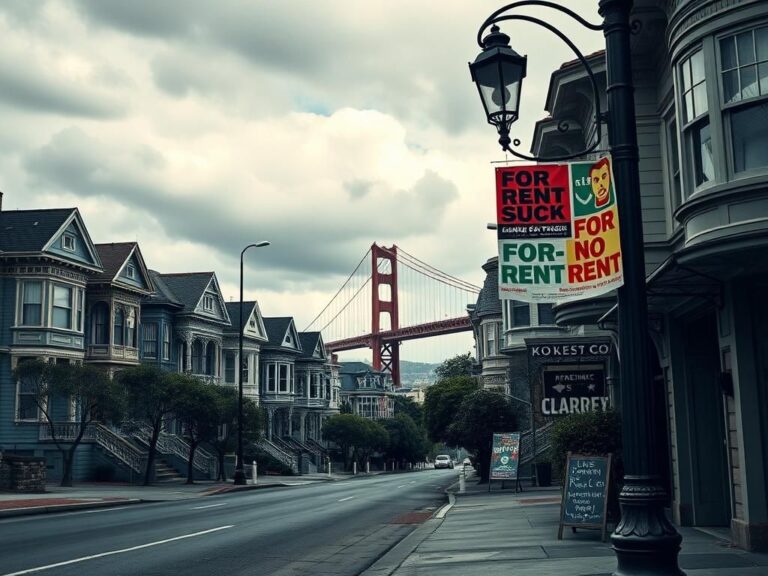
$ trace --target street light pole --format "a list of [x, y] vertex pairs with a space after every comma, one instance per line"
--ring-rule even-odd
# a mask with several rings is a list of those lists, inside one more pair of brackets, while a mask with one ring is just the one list
[[[573, 11], [548, 0], [520, 0], [495, 11], [483, 24], [478, 32], [478, 42], [484, 50], [470, 66], [489, 122], [497, 127], [503, 149], [518, 157], [534, 161], [558, 161], [578, 158], [597, 149], [600, 139], [600, 111], [596, 114], [597, 140], [583, 150], [572, 154], [546, 158], [527, 156], [516, 151], [509, 136], [509, 127], [518, 116], [518, 106], [522, 80], [525, 75], [525, 59], [509, 48], [509, 36], [500, 32], [498, 22], [512, 20], [530, 22], [544, 27], [564, 41], [576, 54], [591, 80], [596, 107], [600, 101], [594, 76], [588, 62], [569, 39], [550, 23], [528, 15], [508, 14], [513, 9], [528, 6], [552, 8], [571, 17], [589, 29], [602, 31], [606, 40], [607, 106], [608, 137], [615, 178], [622, 202], [619, 212], [624, 284], [618, 291], [619, 337], [624, 475], [624, 484], [619, 498], [622, 516], [611, 538], [618, 566], [613, 576], [680, 576], [678, 557], [682, 538], [667, 518], [664, 509], [667, 495], [658, 472], [657, 455], [654, 451], [654, 389], [649, 361], [651, 351], [648, 334], [643, 231], [640, 197], [639, 164], [630, 45], [632, 0], [599, 0], [599, 14], [604, 18], [601, 25], [590, 24]], [[481, 38], [489, 27], [490, 35]]]
[[243, 359], [243, 345], [244, 335], [243, 316], [244, 256], [246, 251], [250, 248], [258, 248], [270, 245], [270, 241], [260, 241], [260, 242], [248, 245], [241, 251], [240, 258], [239, 314], [238, 323], [238, 369], [238, 432], [237, 460], [233, 480], [235, 485], [246, 485], [246, 478], [243, 462], [243, 369], [244, 364]]

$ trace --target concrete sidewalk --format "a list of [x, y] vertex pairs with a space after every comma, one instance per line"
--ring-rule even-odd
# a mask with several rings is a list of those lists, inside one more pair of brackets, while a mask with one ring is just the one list
[[47, 485], [45, 493], [0, 492], [0, 518], [32, 514], [48, 513], [150, 502], [179, 500], [202, 497], [237, 491], [304, 485], [311, 483], [333, 481], [350, 477], [343, 475], [312, 474], [300, 476], [271, 476], [259, 477], [257, 485], [249, 484], [237, 487], [231, 482], [197, 481], [193, 484], [177, 483], [165, 483], [143, 486], [124, 483], [78, 483], [72, 487], [61, 487], [57, 485]]
[[[609, 576], [616, 568], [616, 559], [610, 544], [601, 542], [599, 532], [590, 530], [564, 531], [562, 540], [557, 540], [560, 505], [560, 489], [528, 489], [516, 495], [512, 489], [502, 490], [497, 482], [489, 494], [487, 485], [476, 485], [477, 478], [468, 478], [466, 494], [449, 493], [450, 503], [434, 517], [426, 522], [367, 570], [363, 576], [463, 576], [467, 574], [531, 576]], [[684, 538], [679, 562], [682, 569], [690, 576], [768, 576], [768, 555], [750, 553], [731, 547], [729, 542], [695, 529], [680, 528]]]

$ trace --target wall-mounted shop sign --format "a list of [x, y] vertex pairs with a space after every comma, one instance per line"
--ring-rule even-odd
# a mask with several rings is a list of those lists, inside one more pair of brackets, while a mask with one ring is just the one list
[[608, 409], [609, 400], [606, 394], [605, 377], [605, 372], [602, 366], [587, 368], [581, 366], [559, 364], [555, 367], [549, 367], [542, 370], [543, 396], [541, 403], [542, 413], [546, 415], [562, 415], [577, 412], [585, 412]]
[[610, 158], [604, 157], [595, 162], [583, 162], [500, 167], [496, 169], [497, 227], [499, 258], [499, 295], [501, 299], [512, 299], [527, 302], [546, 302], [579, 300], [607, 293], [623, 284], [618, 211]]
[[543, 415], [555, 416], [599, 410], [606, 410], [610, 404], [606, 376], [607, 364], [612, 352], [611, 341], [591, 338], [550, 339], [536, 338], [526, 340], [533, 398]]

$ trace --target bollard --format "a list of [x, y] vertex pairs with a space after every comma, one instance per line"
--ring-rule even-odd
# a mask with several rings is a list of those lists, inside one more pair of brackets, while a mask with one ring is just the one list
[[328, 475], [330, 478], [332, 474], [331, 471], [331, 461], [329, 457], [328, 462]]
[[370, 472], [370, 462], [368, 461], [366, 461], [366, 473], [369, 474]]
[[255, 485], [257, 484], [257, 480], [258, 470], [257, 463], [254, 459], [252, 462], [252, 484]]
[[353, 475], [357, 475], [357, 461], [353, 462]]
[[463, 494], [464, 492], [465, 494], [466, 484], [466, 480], [465, 467], [462, 465], [459, 475], [459, 493]]
[[392, 470], [394, 473], [395, 469], [395, 461], [393, 461], [392, 464]]

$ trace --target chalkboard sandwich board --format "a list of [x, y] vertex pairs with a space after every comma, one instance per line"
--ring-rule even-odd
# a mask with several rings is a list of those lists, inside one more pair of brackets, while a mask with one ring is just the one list
[[602, 540], [605, 541], [606, 535], [608, 493], [610, 481], [611, 455], [603, 456], [577, 455], [569, 453], [567, 457], [561, 509], [561, 516], [558, 534], [558, 539], [562, 539], [563, 527], [598, 529], [602, 531]]

